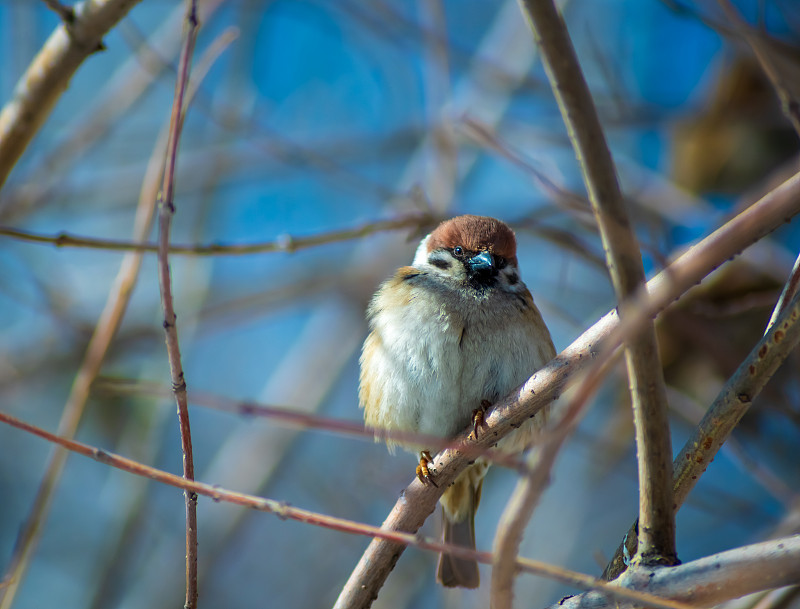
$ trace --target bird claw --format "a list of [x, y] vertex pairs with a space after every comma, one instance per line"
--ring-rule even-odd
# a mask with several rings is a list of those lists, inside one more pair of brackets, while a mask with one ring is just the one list
[[485, 425], [485, 416], [486, 412], [492, 403], [487, 400], [481, 400], [480, 408], [473, 410], [472, 416], [473, 430], [472, 435], [476, 441], [478, 437], [478, 430]]
[[438, 488], [438, 486], [431, 475], [431, 468], [428, 466], [434, 461], [429, 451], [423, 450], [420, 454], [419, 464], [416, 468], [416, 476], [422, 483], [426, 485], [429, 483]]

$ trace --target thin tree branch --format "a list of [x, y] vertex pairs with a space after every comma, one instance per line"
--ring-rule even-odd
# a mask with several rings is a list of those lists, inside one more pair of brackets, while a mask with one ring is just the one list
[[[383, 530], [415, 533], [433, 510], [440, 495], [467, 465], [472, 451], [483, 447], [483, 442], [495, 442], [559, 396], [569, 380], [590, 366], [602, 349], [607, 354], [615, 349], [626, 334], [635, 331], [640, 320], [653, 317], [719, 266], [800, 211], [800, 173], [791, 178], [679, 257], [647, 284], [648, 291], [638, 296], [625, 323], [620, 324], [615, 311], [611, 311], [587, 330], [551, 362], [515, 391], [492, 408], [487, 418], [489, 432], [481, 435], [477, 442], [470, 442], [468, 429], [460, 437], [463, 447], [444, 451], [435, 457], [434, 464], [440, 487], [424, 486], [414, 481], [406, 489], [382, 525]], [[375, 539], [370, 544], [342, 590], [336, 604], [335, 609], [355, 609], [370, 606], [403, 551], [403, 547], [381, 539]]]
[[[143, 256], [142, 252], [130, 251], [124, 257], [102, 312], [89, 341], [84, 358], [72, 384], [58, 427], [58, 434], [71, 439], [77, 431], [93, 383], [100, 371], [111, 343], [117, 333], [138, 277]], [[0, 589], [0, 608], [7, 609], [12, 605], [17, 591], [41, 535], [41, 528], [47, 517], [52, 503], [54, 492], [66, 462], [67, 452], [58, 448], [51, 456], [29, 513], [19, 533], [11, 560], [6, 571], [7, 587]], [[155, 146], [146, 170], [142, 184], [134, 222], [133, 237], [136, 242], [145, 239], [152, 228], [159, 181], [163, 167], [166, 138], [162, 137]]]
[[544, 430], [539, 441], [534, 447], [527, 461], [528, 469], [521, 477], [501, 516], [495, 537], [490, 599], [492, 609], [511, 609], [513, 605], [513, 582], [517, 572], [515, 565], [523, 533], [550, 479], [550, 473], [563, 443], [575, 429], [586, 406], [615, 360], [616, 356], [605, 360], [598, 374], [590, 375], [582, 382], [557, 424]]
[[[800, 534], [738, 548], [696, 560], [683, 565], [653, 570], [641, 567], [633, 567], [614, 582], [629, 589], [645, 591], [699, 607], [708, 607], [755, 592], [795, 584], [800, 580]], [[597, 591], [563, 599], [550, 609], [633, 609], [641, 604], [612, 600]]]
[[[158, 277], [164, 318], [163, 322], [173, 390], [177, 406], [183, 457], [183, 477], [188, 480], [194, 480], [194, 465], [188, 406], [187, 390], [180, 355], [176, 316], [174, 307], [168, 255], [171, 222], [175, 212], [174, 199], [174, 179], [178, 148], [183, 122], [184, 99], [189, 80], [190, 68], [199, 25], [197, 18], [197, 0], [187, 0], [186, 30], [185, 41], [181, 53], [170, 123], [170, 134], [164, 173], [159, 215]], [[186, 586], [185, 609], [196, 609], [197, 603], [197, 493], [185, 491], [186, 519]]]
[[48, 116], [60, 96], [66, 89], [71, 78], [86, 58], [102, 48], [102, 37], [125, 16], [139, 0], [97, 0], [90, 2], [81, 2], [73, 8], [74, 15], [68, 27], [64, 22], [56, 28], [17, 84], [12, 98], [0, 112], [0, 190], [15, 164]]
[[[551, 0], [520, 0], [520, 4], [541, 50], [543, 62], [579, 162], [606, 253], [606, 259], [619, 306], [620, 316], [624, 321], [628, 313], [628, 303], [646, 283], [640, 250], [632, 229], [613, 163], [593, 101], [563, 20]], [[677, 560], [675, 544], [675, 526], [672, 496], [672, 457], [666, 393], [654, 325], [649, 319], [637, 333], [624, 341], [636, 433], [639, 481], [640, 534], [636, 561], [645, 564], [675, 564]]]
[[800, 254], [798, 254], [789, 278], [785, 284], [777, 302], [774, 308], [770, 319], [765, 330], [765, 334], [772, 327], [777, 319], [794, 297], [800, 285]]
[[[674, 461], [673, 492], [676, 512], [730, 434], [749, 408], [752, 402], [785, 359], [800, 341], [800, 294], [795, 294], [793, 299], [724, 386]], [[629, 553], [636, 543], [637, 527], [634, 522], [603, 574], [604, 579], [613, 579], [625, 569], [623, 543]]]
[[[475, 559], [483, 563], [492, 563], [491, 553], [471, 550], [458, 545], [448, 544], [426, 537], [385, 530], [381, 528], [292, 506], [284, 502], [223, 489], [215, 485], [194, 481], [83, 443], [58, 436], [0, 411], [0, 422], [32, 434], [103, 464], [183, 490], [187, 493], [206, 496], [216, 502], [223, 501], [244, 507], [273, 514], [282, 519], [288, 519], [347, 533], [381, 538], [400, 544], [438, 553], [446, 552]], [[692, 609], [690, 605], [659, 598], [645, 592], [627, 590], [587, 575], [531, 559], [519, 559], [513, 568], [546, 577], [583, 589], [599, 589], [612, 598], [623, 599], [662, 609]]]
[[[169, 245], [169, 254], [207, 256], [238, 255], [279, 252], [291, 252], [312, 247], [356, 239], [380, 232], [405, 229], [421, 229], [435, 223], [436, 219], [428, 214], [415, 213], [391, 219], [363, 223], [354, 227], [307, 236], [280, 235], [276, 240], [249, 244]], [[85, 237], [78, 236], [63, 232], [53, 235], [47, 235], [0, 225], [0, 234], [27, 242], [51, 244], [57, 247], [75, 247], [116, 251], [132, 251], [152, 253], [158, 253], [159, 243], [146, 243], [143, 239], [130, 241]]]

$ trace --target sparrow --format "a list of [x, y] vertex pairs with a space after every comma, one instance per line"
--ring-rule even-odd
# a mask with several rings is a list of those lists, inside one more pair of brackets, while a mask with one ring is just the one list
[[[377, 290], [366, 311], [370, 330], [360, 357], [359, 401], [367, 426], [380, 430], [409, 432], [450, 439], [473, 424], [476, 434], [484, 408], [507, 395], [553, 358], [556, 353], [550, 334], [519, 272], [514, 232], [503, 222], [490, 217], [462, 215], [443, 222], [420, 242], [411, 266], [402, 267]], [[474, 520], [489, 463], [478, 457], [441, 496], [445, 542], [475, 548]], [[447, 587], [477, 588], [479, 584], [478, 561], [456, 557], [447, 553], [440, 555], [437, 580]], [[516, 455], [529, 447], [537, 428], [543, 424], [546, 413], [541, 413], [498, 443], [498, 450]], [[434, 481], [427, 467], [431, 453], [422, 449], [418, 474], [423, 482]], [[403, 448], [417, 453], [422, 447], [404, 443]], [[392, 452], [397, 442], [387, 441]]]

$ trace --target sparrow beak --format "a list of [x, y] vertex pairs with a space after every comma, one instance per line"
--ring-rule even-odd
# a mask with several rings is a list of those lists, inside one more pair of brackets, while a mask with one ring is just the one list
[[468, 264], [471, 272], [476, 274], [478, 273], [491, 272], [496, 270], [494, 258], [489, 252], [484, 251], [480, 253], [468, 260]]

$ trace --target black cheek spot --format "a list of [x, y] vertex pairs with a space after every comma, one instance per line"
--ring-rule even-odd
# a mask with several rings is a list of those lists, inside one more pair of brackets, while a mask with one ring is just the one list
[[518, 275], [515, 273], [513, 273], [508, 275], [508, 281], [509, 285], [514, 285], [518, 283], [519, 279]]
[[439, 258], [435, 258], [428, 261], [431, 265], [441, 269], [447, 269], [451, 266], [450, 262], [444, 259]]

